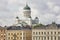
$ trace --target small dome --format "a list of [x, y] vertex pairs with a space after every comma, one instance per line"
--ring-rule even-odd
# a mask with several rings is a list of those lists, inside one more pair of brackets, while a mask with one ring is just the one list
[[35, 19], [38, 19], [38, 17], [35, 17]]
[[17, 19], [19, 19], [18, 15], [16, 18]]
[[26, 3], [26, 7], [25, 5], [24, 10], [30, 10], [30, 8]]
[[52, 22], [52, 24], [57, 24], [54, 22]]

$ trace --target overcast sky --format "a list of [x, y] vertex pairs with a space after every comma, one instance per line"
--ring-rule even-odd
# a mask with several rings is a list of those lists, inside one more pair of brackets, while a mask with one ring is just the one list
[[32, 13], [31, 13], [33, 20], [36, 16], [39, 17], [40, 21], [40, 23], [45, 24], [49, 24], [53, 21], [54, 21], [59, 24], [60, 22], [60, 0], [0, 0], [0, 25], [10, 25], [15, 23], [15, 17], [18, 16], [20, 17], [20, 20], [23, 16], [22, 17], [23, 13], [23, 9], [25, 6], [27, 1], [28, 4], [31, 8]]

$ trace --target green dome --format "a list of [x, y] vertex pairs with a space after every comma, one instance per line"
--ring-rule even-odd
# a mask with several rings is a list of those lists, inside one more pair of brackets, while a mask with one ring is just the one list
[[26, 7], [25, 5], [24, 10], [30, 10], [30, 8], [26, 3]]

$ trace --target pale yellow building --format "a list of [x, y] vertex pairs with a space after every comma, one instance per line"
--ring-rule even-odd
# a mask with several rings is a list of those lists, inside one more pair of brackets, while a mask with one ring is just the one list
[[6, 28], [5, 27], [1, 27], [0, 25], [0, 40], [6, 40]]
[[32, 40], [32, 33], [31, 28], [27, 27], [15, 26], [10, 26], [12, 27], [8, 27], [7, 30], [6, 34], [7, 38], [6, 40]]
[[32, 29], [32, 40], [60, 40], [60, 25], [53, 23], [45, 26], [37, 27]]

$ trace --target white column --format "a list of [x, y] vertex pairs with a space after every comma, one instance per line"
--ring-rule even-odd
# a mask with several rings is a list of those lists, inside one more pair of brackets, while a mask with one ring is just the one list
[[44, 36], [43, 39], [44, 40]]
[[50, 35], [49, 40], [51, 40], [51, 36]]
[[56, 36], [56, 40], [58, 40], [58, 36]]
[[47, 36], [46, 39], [47, 40], [48, 40]]
[[53, 35], [53, 40], [55, 40], [54, 36]]
[[25, 40], [26, 40], [26, 32], [25, 34]]
[[35, 40], [36, 40], [36, 36], [35, 35]]
[[22, 40], [23, 40], [23, 30], [22, 32]]
[[42, 40], [42, 37], [40, 37], [40, 40]]

